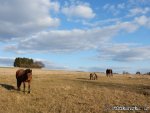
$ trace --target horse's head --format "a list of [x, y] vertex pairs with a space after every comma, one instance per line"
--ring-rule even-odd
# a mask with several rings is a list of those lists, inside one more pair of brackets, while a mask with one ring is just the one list
[[26, 79], [27, 81], [32, 79], [32, 70], [30, 69], [26, 69], [25, 72], [25, 74], [27, 78]]

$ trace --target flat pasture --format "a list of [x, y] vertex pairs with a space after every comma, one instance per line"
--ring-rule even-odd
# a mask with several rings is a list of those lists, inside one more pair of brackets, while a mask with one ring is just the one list
[[[98, 77], [98, 80], [89, 80], [89, 72], [81, 72], [57, 70], [33, 69], [33, 78], [31, 84], [31, 92], [29, 95], [26, 91], [25, 95], [22, 91], [23, 91], [23, 85], [21, 86], [21, 90], [20, 92], [16, 90], [16, 82], [15, 73], [18, 68], [0, 68], [0, 113], [125, 113], [141, 113], [150, 112], [150, 76], [128, 75], [115, 75], [111, 78], [106, 77], [104, 73], [97, 73]], [[135, 109], [126, 110], [130, 107]], [[120, 110], [122, 109], [118, 107], [127, 108]]]

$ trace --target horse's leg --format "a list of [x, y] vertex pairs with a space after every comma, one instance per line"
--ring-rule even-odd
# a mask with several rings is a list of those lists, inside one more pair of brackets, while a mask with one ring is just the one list
[[17, 81], [17, 86], [19, 92], [20, 90], [21, 83], [18, 79]]
[[23, 92], [25, 93], [25, 82], [23, 82], [24, 88]]
[[94, 72], [95, 80], [97, 80], [97, 76]]
[[98, 78], [97, 75], [95, 75], [97, 81]]
[[90, 80], [92, 80], [92, 75], [90, 75]]
[[30, 80], [28, 83], [28, 93], [30, 93]]

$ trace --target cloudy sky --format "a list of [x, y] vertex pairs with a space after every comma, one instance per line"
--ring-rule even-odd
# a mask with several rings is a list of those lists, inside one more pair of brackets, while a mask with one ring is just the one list
[[140, 71], [145, 72], [150, 71], [150, 0], [0, 0], [0, 66], [13, 66], [13, 62], [16, 57], [23, 57], [32, 58], [44, 62], [47, 69], [65, 69], [70, 70], [93, 71], [103, 71], [107, 68], [112, 68], [116, 72], [129, 71], [127, 72], [135, 73], [136, 71]]

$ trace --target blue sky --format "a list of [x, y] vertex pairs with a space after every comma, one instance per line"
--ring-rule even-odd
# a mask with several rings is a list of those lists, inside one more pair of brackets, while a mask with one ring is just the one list
[[13, 62], [16, 57], [25, 57], [32, 58], [36, 60], [44, 62], [44, 63], [48, 69], [58, 69], [88, 71], [100, 71], [104, 72], [106, 68], [112, 68], [116, 72], [122, 73], [123, 71], [127, 71], [131, 73], [135, 73], [137, 71], [146, 72], [150, 71], [150, 66], [149, 68], [150, 60], [150, 0], [11, 0], [0, 0], [0, 66], [12, 66]]

